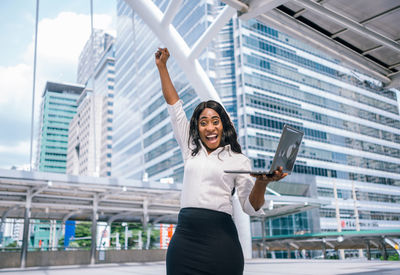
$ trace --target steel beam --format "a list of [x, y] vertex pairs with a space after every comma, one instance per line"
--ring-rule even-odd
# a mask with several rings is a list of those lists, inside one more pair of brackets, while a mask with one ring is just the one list
[[281, 5], [288, 1], [289, 0], [254, 0], [249, 3], [249, 7], [247, 12], [239, 16], [240, 19], [244, 20], [248, 20], [254, 18], [271, 10], [276, 7]]
[[377, 19], [392, 13], [398, 11], [400, 8], [400, 6], [396, 6], [396, 7], [390, 9], [378, 14], [371, 17], [363, 20], [358, 23], [362, 24], [366, 24]]
[[244, 3], [238, 0], [220, 0], [223, 2], [239, 11], [241, 13], [246, 13], [248, 11], [249, 7]]
[[293, 0], [302, 5], [309, 10], [311, 10], [316, 13], [330, 19], [336, 23], [344, 26], [349, 29], [373, 40], [380, 44], [384, 45], [400, 53], [400, 45], [394, 41], [378, 33], [373, 31], [350, 19], [344, 16], [334, 12], [330, 10], [315, 2], [307, 0]]
[[187, 57], [189, 57], [190, 49], [182, 37], [172, 24], [166, 25], [162, 23], [163, 14], [157, 6], [152, 1], [142, 0], [125, 0], [126, 3], [134, 10], [161, 41], [167, 47], [179, 66], [185, 74], [187, 78], [192, 85], [201, 100], [208, 100], [212, 99], [217, 101], [222, 102], [210, 80], [201, 66], [197, 59], [192, 60]]
[[189, 60], [192, 60], [198, 57], [204, 49], [218, 33], [224, 26], [232, 17], [236, 12], [237, 11], [233, 8], [227, 5], [223, 9], [218, 16], [214, 21], [207, 29], [205, 33], [199, 38], [193, 46], [189, 55]]
[[[393, 8], [376, 15], [373, 16], [363, 20], [359, 22], [357, 22], [361, 25], [363, 25], [373, 21], [379, 18], [394, 12], [400, 9], [400, 6], [398, 6]], [[331, 36], [332, 38], [336, 37], [341, 34], [346, 32], [349, 29], [345, 28], [336, 32], [335, 34]]]
[[390, 88], [396, 88], [400, 87], [400, 74], [398, 71], [396, 75], [393, 75], [389, 78], [391, 78], [391, 82], [387, 85], [385, 87], [389, 89]]
[[183, 0], [172, 0], [169, 4], [167, 8], [161, 21], [162, 24], [164, 25], [168, 25], [172, 23], [173, 19], [177, 13], [181, 5], [182, 1]]

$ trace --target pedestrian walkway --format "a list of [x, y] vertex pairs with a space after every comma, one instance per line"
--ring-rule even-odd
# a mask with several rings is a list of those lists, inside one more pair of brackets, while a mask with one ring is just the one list
[[[284, 259], [280, 260], [266, 259], [253, 259], [246, 262], [244, 275], [276, 274], [289, 275], [293, 274], [300, 275], [318, 275], [355, 274], [359, 275], [363, 274], [398, 275], [400, 270], [400, 262], [356, 260], [294, 260]], [[33, 275], [68, 275], [73, 274], [96, 275], [107, 275], [111, 274], [116, 275], [122, 274], [149, 275], [160, 275], [165, 274], [165, 262], [156, 262], [154, 263], [137, 263], [115, 264], [105, 264], [90, 266], [69, 266], [32, 268], [22, 269], [4, 269], [0, 270], [0, 275], [14, 275], [18, 274]]]

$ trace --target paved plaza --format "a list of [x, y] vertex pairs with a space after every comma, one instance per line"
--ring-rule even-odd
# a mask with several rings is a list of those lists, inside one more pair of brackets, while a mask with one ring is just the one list
[[[353, 260], [290, 260], [284, 259], [280, 260], [264, 259], [254, 259], [246, 262], [244, 275], [279, 274], [285, 275], [296, 274], [302, 275], [315, 274], [321, 275], [336, 274], [369, 274], [396, 275], [400, 274], [400, 262]], [[104, 264], [92, 266], [71, 266], [49, 267], [18, 269], [0, 269], [0, 275], [10, 274], [11, 275], [19, 274], [34, 275], [66, 275], [73, 274], [96, 275], [107, 275], [111, 274], [116, 275], [120, 274], [151, 275], [161, 275], [165, 274], [165, 262], [156, 262], [154, 263], [137, 263], [115, 264]]]

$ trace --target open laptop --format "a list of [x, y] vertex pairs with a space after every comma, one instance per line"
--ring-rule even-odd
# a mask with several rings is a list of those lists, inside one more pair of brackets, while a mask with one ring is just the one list
[[269, 171], [251, 170], [224, 170], [224, 172], [229, 173], [246, 173], [262, 175], [272, 176], [274, 171], [280, 166], [282, 166], [283, 172], [289, 174], [292, 172], [294, 165], [301, 143], [304, 133], [301, 131], [285, 124], [283, 129], [277, 149], [272, 163]]

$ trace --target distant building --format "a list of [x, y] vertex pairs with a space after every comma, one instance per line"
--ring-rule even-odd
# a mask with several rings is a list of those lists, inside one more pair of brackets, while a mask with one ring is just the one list
[[86, 88], [85, 90], [81, 95], [77, 102], [78, 107], [77, 112], [70, 124], [69, 131], [68, 149], [67, 158], [67, 174], [83, 175], [90, 176], [100, 176], [100, 159], [101, 125], [101, 119], [103, 101], [101, 96], [94, 95], [92, 91]]
[[98, 64], [103, 57], [105, 52], [110, 48], [110, 46], [114, 41], [114, 37], [100, 29], [94, 29], [93, 33], [89, 39], [86, 43], [79, 57], [78, 66], [77, 78], [77, 82], [81, 84], [86, 85], [92, 76], [95, 70], [96, 65]]
[[42, 101], [40, 119], [40, 125], [38, 141], [37, 166], [37, 170], [45, 172], [64, 173], [66, 172], [67, 153], [68, 143], [68, 130], [70, 122], [75, 114], [77, 109], [76, 99], [78, 99], [85, 87], [81, 85], [73, 84], [51, 82], [47, 82], [42, 97]]
[[[96, 30], [94, 35], [96, 43], [93, 49], [93, 55], [90, 55], [90, 40], [87, 43], [81, 55], [79, 63], [78, 78], [82, 81], [84, 79], [87, 86], [85, 90], [77, 101], [78, 111], [71, 122], [69, 130], [70, 136], [68, 146], [68, 154], [67, 173], [71, 174], [93, 176], [111, 176], [112, 138], [113, 105], [114, 87], [114, 45], [112, 36], [109, 35], [100, 30]], [[94, 58], [93, 62], [90, 61], [90, 56]], [[80, 76], [81, 73], [86, 76]]]
[[102, 97], [101, 120], [101, 130], [100, 153], [100, 177], [111, 176], [112, 164], [113, 125], [114, 113], [114, 97], [115, 75], [115, 50], [114, 43], [110, 43], [108, 47], [99, 61], [95, 69], [94, 80], [93, 82], [94, 94]]
[[17, 245], [21, 245], [22, 241], [23, 227], [23, 220], [21, 219], [17, 219], [7, 218], [1, 221], [0, 225], [1, 223], [0, 234], [0, 247], [6, 247], [10, 244], [16, 242], [17, 242]]

